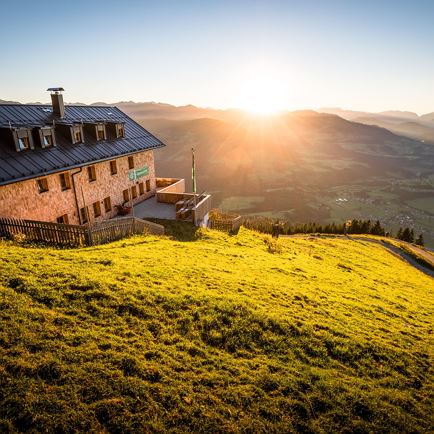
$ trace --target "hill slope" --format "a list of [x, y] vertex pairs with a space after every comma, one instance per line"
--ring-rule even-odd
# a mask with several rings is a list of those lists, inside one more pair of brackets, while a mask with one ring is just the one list
[[326, 239], [287, 239], [276, 244], [268, 238], [243, 229], [236, 238], [212, 231], [197, 231], [187, 243], [171, 238], [141, 237], [93, 248], [66, 250], [18, 247], [5, 242], [0, 245], [1, 328], [0, 335], [0, 430], [120, 432], [187, 432], [289, 432], [295, 430], [309, 432], [428, 431], [433, 422], [431, 410], [430, 333], [432, 329], [432, 280], [375, 244]]

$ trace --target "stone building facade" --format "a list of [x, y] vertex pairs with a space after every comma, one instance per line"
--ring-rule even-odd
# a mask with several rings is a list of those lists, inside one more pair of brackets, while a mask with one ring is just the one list
[[[156, 188], [155, 173], [153, 151], [145, 151], [127, 156], [49, 175], [10, 184], [0, 187], [0, 217], [8, 217], [24, 219], [75, 224], [82, 224], [89, 220], [93, 222], [115, 217], [117, 213], [116, 205], [127, 205], [136, 204], [155, 194]], [[129, 174], [134, 174], [133, 169], [137, 169], [140, 177], [131, 180]], [[40, 191], [41, 180], [45, 180], [47, 191]], [[140, 170], [149, 173], [141, 177]], [[92, 181], [92, 174], [96, 176]]]
[[73, 224], [92, 223], [115, 217], [120, 211], [116, 206], [131, 206], [157, 193], [153, 151], [166, 145], [116, 107], [97, 106], [63, 105], [62, 88], [50, 88], [52, 105], [20, 104], [0, 104], [0, 217]]

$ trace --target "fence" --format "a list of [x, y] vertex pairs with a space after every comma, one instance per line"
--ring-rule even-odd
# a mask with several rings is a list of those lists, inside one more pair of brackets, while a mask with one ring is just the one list
[[215, 229], [227, 232], [231, 234], [237, 234], [239, 230], [242, 223], [242, 216], [238, 215], [223, 213], [218, 210], [212, 210], [209, 215], [208, 228]]
[[12, 238], [18, 235], [23, 235], [27, 241], [40, 241], [48, 243], [71, 246], [92, 245], [102, 244], [135, 234], [142, 234], [146, 232], [153, 234], [160, 235], [164, 234], [164, 227], [160, 225], [137, 218], [129, 217], [127, 218], [119, 218], [105, 221], [88, 226], [71, 225], [37, 221], [6, 218], [0, 218], [0, 237]]
[[88, 228], [83, 226], [52, 223], [39, 221], [15, 219], [9, 218], [0, 218], [0, 237], [12, 238], [18, 235], [24, 235], [26, 240], [31, 241], [41, 241], [58, 244], [69, 245], [85, 245], [89, 244], [89, 235]]
[[128, 217], [126, 218], [121, 218], [104, 221], [92, 225], [88, 227], [90, 240], [90, 245], [96, 245], [116, 240], [136, 234], [148, 233], [158, 235], [164, 235], [164, 227], [161, 225], [137, 218]]

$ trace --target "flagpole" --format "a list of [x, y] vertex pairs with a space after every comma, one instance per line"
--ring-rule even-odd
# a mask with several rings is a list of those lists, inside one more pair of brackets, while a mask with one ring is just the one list
[[196, 192], [197, 188], [196, 183], [196, 170], [195, 159], [194, 148], [191, 148], [192, 154], [192, 183], [194, 198], [194, 204], [196, 207]]

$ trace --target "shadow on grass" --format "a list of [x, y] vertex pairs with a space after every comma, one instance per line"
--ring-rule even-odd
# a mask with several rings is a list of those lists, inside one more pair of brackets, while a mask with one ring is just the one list
[[178, 241], [194, 241], [199, 239], [198, 227], [195, 227], [192, 223], [172, 220], [159, 219], [153, 218], [148, 218], [147, 220], [165, 226], [165, 234], [174, 239]]

